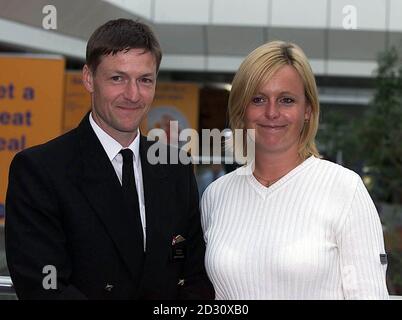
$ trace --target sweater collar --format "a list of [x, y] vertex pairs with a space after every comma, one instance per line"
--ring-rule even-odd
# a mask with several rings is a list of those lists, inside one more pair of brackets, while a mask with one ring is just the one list
[[245, 175], [247, 180], [251, 185], [261, 196], [265, 197], [273, 192], [290, 180], [300, 172], [311, 165], [319, 159], [312, 155], [282, 177], [273, 184], [271, 186], [267, 187], [261, 184], [255, 177], [252, 172], [254, 167], [254, 161], [244, 167], [240, 169], [244, 170], [238, 173]]

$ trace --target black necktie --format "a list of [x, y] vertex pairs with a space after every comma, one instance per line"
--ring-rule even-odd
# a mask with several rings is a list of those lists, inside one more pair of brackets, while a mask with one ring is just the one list
[[143, 231], [142, 227], [138, 197], [135, 181], [134, 171], [133, 164], [133, 153], [131, 149], [122, 149], [120, 152], [123, 158], [122, 183], [122, 188], [126, 203], [129, 209], [129, 215], [133, 214], [135, 222], [136, 223], [134, 232], [138, 232], [142, 241], [142, 247], [143, 245]]

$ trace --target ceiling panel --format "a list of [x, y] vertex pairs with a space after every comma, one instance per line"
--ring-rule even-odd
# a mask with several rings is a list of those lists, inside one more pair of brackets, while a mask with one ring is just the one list
[[402, 63], [402, 33], [398, 33], [394, 32], [389, 34], [389, 46], [393, 46], [397, 49], [400, 54], [399, 55], [400, 60]]
[[242, 27], [236, 26], [232, 27], [224, 26], [207, 26], [207, 34], [208, 44], [207, 42], [208, 53], [212, 55], [232, 55], [236, 56], [241, 55], [246, 55], [264, 42], [264, 28], [250, 27]]
[[402, 31], [402, 20], [401, 16], [402, 10], [402, 1], [400, 0], [390, 0], [390, 4], [389, 23], [389, 29], [392, 31]]
[[270, 14], [269, 12], [271, 0], [247, 0], [246, 2], [243, 0], [214, 0], [212, 3], [212, 19], [211, 23], [216, 25], [249, 26], [268, 26]]
[[[52, 0], [51, 4], [55, 6], [57, 11], [57, 30], [50, 30], [47, 32], [53, 32], [80, 38], [86, 40], [98, 26], [111, 19], [118, 18], [128, 18], [137, 19], [137, 16], [121, 8], [100, 0], [89, 0], [85, 1], [77, 0]], [[0, 16], [12, 21], [18, 22], [42, 29], [42, 24], [43, 18], [47, 15], [42, 13], [43, 6], [50, 4], [48, 0], [32, 0], [28, 1], [24, 0], [0, 0]]]
[[385, 47], [386, 33], [384, 32], [354, 31], [355, 30], [332, 30], [328, 32], [328, 54], [330, 59], [339, 59], [362, 60], [376, 60], [379, 51], [383, 51]]
[[324, 30], [310, 29], [272, 28], [268, 30], [268, 37], [269, 41], [276, 40], [280, 40], [292, 42], [300, 46], [309, 58], [317, 59], [321, 59], [325, 58], [325, 34]]
[[308, 27], [323, 28], [327, 23], [327, 12], [328, 0], [311, 0], [307, 1], [303, 0], [272, 0], [272, 26], [287, 27]]
[[332, 0], [330, 3], [330, 27], [344, 30], [344, 24], [356, 17], [357, 30], [384, 30], [386, 27], [386, 7], [388, 1], [384, 0]]
[[199, 26], [188, 26], [184, 27], [181, 25], [159, 24], [154, 26], [154, 29], [161, 44], [162, 49], [164, 53], [185, 54], [202, 54], [206, 53], [204, 36], [205, 32], [205, 27]]
[[206, 24], [209, 22], [210, 8], [210, 1], [204, 0], [167, 0], [155, 0], [155, 22], [159, 23], [190, 24]]

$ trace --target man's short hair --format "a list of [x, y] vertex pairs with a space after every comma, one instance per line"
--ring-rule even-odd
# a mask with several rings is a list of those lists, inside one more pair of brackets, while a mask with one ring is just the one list
[[160, 45], [153, 31], [146, 24], [128, 19], [122, 19], [111, 20], [96, 29], [88, 41], [86, 51], [86, 64], [94, 74], [101, 61], [102, 56], [111, 54], [115, 54], [122, 51], [128, 51], [131, 49], [144, 49], [144, 53], [149, 52], [154, 56], [156, 63], [156, 70], [158, 72], [162, 56]]

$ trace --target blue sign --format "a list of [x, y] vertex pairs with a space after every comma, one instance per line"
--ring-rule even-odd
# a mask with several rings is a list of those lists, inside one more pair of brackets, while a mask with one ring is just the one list
[[3, 218], [5, 215], [5, 205], [2, 203], [0, 203], [0, 218]]

